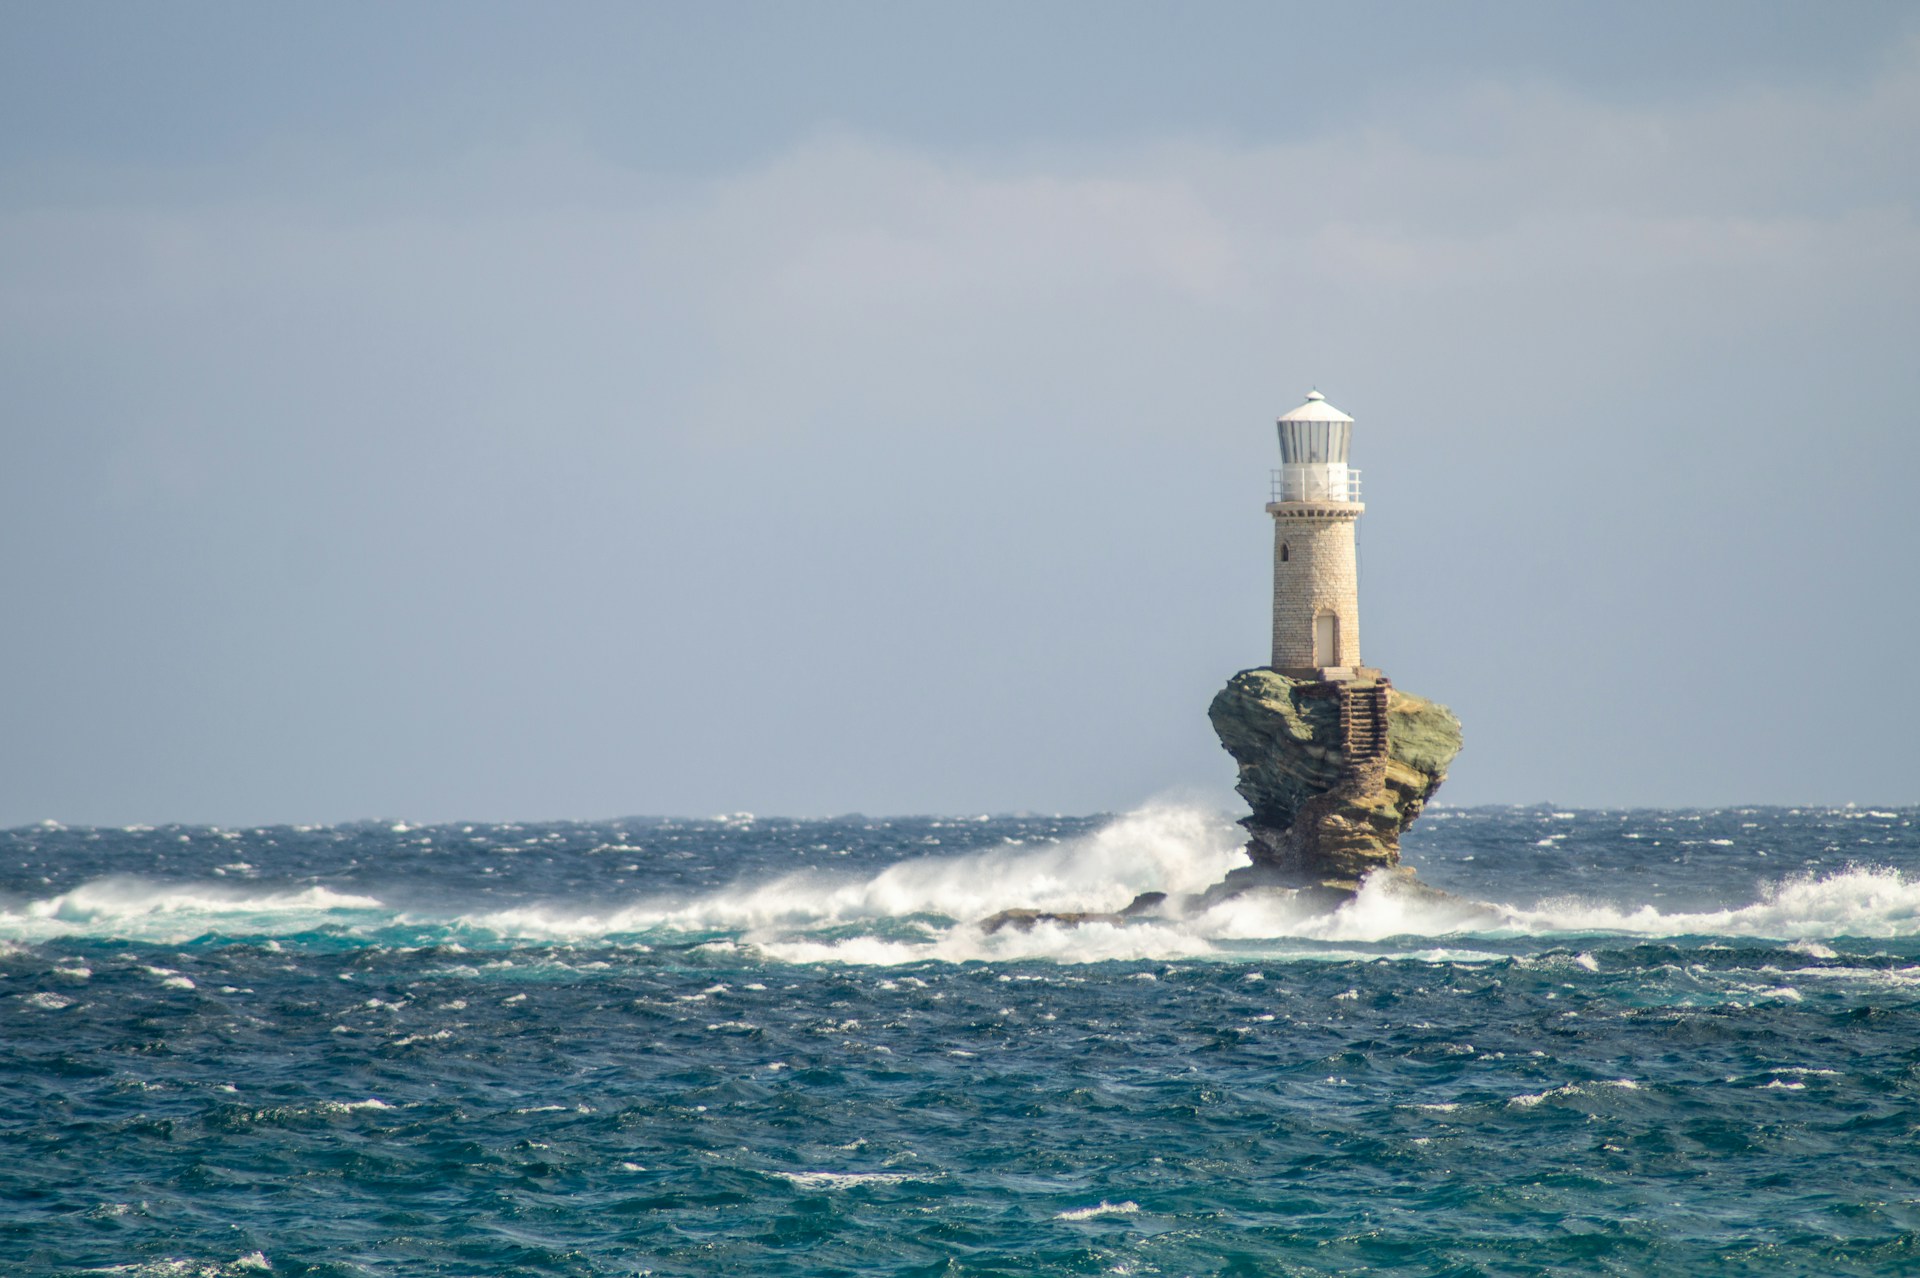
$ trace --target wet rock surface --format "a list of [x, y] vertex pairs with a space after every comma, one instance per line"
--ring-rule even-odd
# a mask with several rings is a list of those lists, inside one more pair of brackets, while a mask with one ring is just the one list
[[1399, 839], [1441, 784], [1462, 743], [1460, 722], [1445, 705], [1389, 687], [1387, 695], [1387, 746], [1384, 758], [1355, 763], [1347, 758], [1340, 717], [1340, 686], [1299, 679], [1261, 668], [1239, 672], [1214, 698], [1208, 714], [1222, 744], [1240, 767], [1236, 791], [1249, 803], [1249, 882], [1351, 894], [1367, 874], [1399, 867]]

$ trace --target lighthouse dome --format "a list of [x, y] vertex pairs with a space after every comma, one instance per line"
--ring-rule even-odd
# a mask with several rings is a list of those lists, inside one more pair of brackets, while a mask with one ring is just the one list
[[1354, 420], [1327, 401], [1324, 395], [1316, 390], [1310, 392], [1305, 403], [1278, 418], [1281, 423], [1294, 422], [1330, 422], [1351, 424]]

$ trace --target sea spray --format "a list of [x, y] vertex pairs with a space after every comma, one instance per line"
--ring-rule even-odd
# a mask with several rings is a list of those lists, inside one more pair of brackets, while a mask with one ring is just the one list
[[549, 903], [461, 916], [459, 924], [521, 938], [575, 939], [640, 933], [663, 927], [680, 931], [759, 931], [779, 927], [831, 927], [854, 921], [927, 918], [973, 921], [1014, 905], [1038, 902], [1042, 908], [1117, 909], [1143, 890], [1199, 891], [1245, 861], [1232, 824], [1216, 813], [1188, 806], [1153, 806], [1125, 815], [1080, 836], [1055, 842], [1006, 844], [962, 855], [911, 857], [864, 877], [824, 869], [755, 881], [742, 879], [717, 892], [689, 900], [644, 900], [603, 911], [572, 912]]

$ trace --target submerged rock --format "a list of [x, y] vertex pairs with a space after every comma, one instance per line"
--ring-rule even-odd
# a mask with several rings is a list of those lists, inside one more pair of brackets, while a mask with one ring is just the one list
[[[1222, 743], [1240, 767], [1236, 789], [1253, 810], [1242, 822], [1251, 836], [1246, 850], [1254, 863], [1219, 886], [1236, 890], [1257, 886], [1309, 888], [1340, 898], [1351, 894], [1367, 874], [1399, 866], [1399, 839], [1441, 784], [1462, 743], [1460, 722], [1447, 707], [1378, 682], [1343, 684], [1297, 679], [1261, 667], [1236, 674], [1212, 701], [1208, 715]], [[1384, 742], [1350, 748], [1351, 727], [1343, 722], [1342, 699], [1371, 698], [1384, 691]]]
[[1047, 923], [1075, 926], [1087, 923], [1125, 923], [1155, 916], [1168, 897], [1164, 892], [1146, 892], [1137, 897], [1120, 912], [1051, 912], [1022, 908], [1007, 909], [981, 921], [980, 927], [990, 935], [1008, 927], [1021, 932], [1029, 931], [1038, 924]]

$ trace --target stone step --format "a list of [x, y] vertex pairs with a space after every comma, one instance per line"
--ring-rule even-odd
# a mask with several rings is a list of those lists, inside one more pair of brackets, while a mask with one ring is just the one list
[[1338, 689], [1338, 706], [1345, 760], [1344, 775], [1356, 777], [1365, 766], [1383, 760], [1389, 753], [1387, 722], [1388, 700], [1386, 686], [1376, 685], [1360, 688], [1344, 685]]

